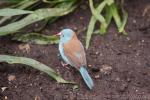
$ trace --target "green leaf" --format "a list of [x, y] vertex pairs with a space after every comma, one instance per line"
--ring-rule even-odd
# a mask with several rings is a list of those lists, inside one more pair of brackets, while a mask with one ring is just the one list
[[111, 7], [111, 11], [113, 15], [113, 17], [118, 28], [118, 30], [119, 30], [122, 24], [121, 25], [122, 21], [121, 23], [121, 18], [120, 18], [118, 10], [116, 5], [114, 3], [109, 7]]
[[[35, 0], [31, 1], [31, 0], [30, 1], [26, 0], [24, 0], [20, 2], [11, 6], [10, 7], [18, 9], [24, 9], [30, 7], [31, 5], [36, 5], [37, 2], [39, 2], [39, 0]], [[2, 24], [8, 20], [12, 18], [13, 17], [2, 17], [4, 18], [0, 19], [0, 24]], [[18, 17], [13, 20], [10, 21], [13, 22], [20, 18], [22, 16], [20, 16]], [[32, 7], [33, 7], [34, 6], [32, 6]]]
[[18, 3], [22, 1], [26, 1], [24, 0], [1, 0], [0, 2], [3, 3]]
[[127, 21], [128, 15], [126, 11], [123, 11], [123, 21], [121, 21], [121, 18], [120, 18], [118, 10], [116, 5], [114, 4], [112, 4], [111, 7], [111, 11], [113, 15], [113, 17], [118, 28], [119, 32], [125, 34], [123, 35], [127, 35], [127, 34], [124, 29], [125, 25]]
[[106, 33], [107, 28], [110, 23], [112, 19], [111, 7], [110, 6], [106, 6], [105, 10], [106, 8], [106, 12], [105, 17], [104, 15], [107, 25], [106, 27], [103, 23], [101, 23], [100, 30], [100, 32], [101, 36], [102, 35]]
[[59, 41], [59, 37], [54, 35], [55, 36], [49, 36], [36, 33], [31, 33], [27, 34], [18, 34], [13, 37], [13, 40], [17, 40], [18, 41], [31, 43], [36, 44], [43, 44], [41, 45], [50, 44], [57, 44]]
[[48, 8], [36, 10], [35, 12], [20, 20], [16, 22], [9, 24], [5, 26], [0, 27], [0, 36], [8, 35], [9, 34], [14, 34], [12, 33], [16, 32], [21, 29], [28, 25], [33, 23], [47, 18], [52, 17], [62, 16], [67, 14], [72, 11], [73, 8], [74, 10], [74, 7], [70, 8]]
[[112, 5], [110, 4], [114, 3], [114, 0], [105, 0], [107, 4], [108, 5]]
[[35, 4], [36, 6], [36, 2], [37, 3], [41, 0], [21, 0], [23, 1], [19, 0], [21, 1], [9, 7], [19, 9], [23, 9], [27, 8], [31, 6], [34, 7]]
[[5, 9], [0, 9], [0, 16], [13, 16], [17, 15], [26, 14], [33, 13], [33, 11], [30, 11], [18, 9], [4, 8]]
[[65, 80], [57, 73], [51, 68], [33, 59], [24, 57], [20, 57], [5, 55], [0, 55], [0, 62], [6, 62], [10, 64], [22, 64], [30, 66], [47, 74], [57, 81], [59, 83], [72, 83], [74, 82], [70, 82]]
[[95, 26], [96, 21], [94, 17], [92, 15], [92, 19], [91, 17], [88, 27], [88, 29], [86, 39], [86, 49], [88, 49], [91, 37]]
[[[50, 0], [42, 0], [43, 2], [53, 4], [54, 2], [54, 4], [56, 3], [67, 2], [72, 0], [52, 0], [54, 1]], [[74, 0], [73, 0], [71, 1], [76, 1]]]
[[127, 34], [124, 29], [125, 25], [126, 25], [128, 16], [127, 12], [124, 12], [123, 17], [123, 19], [121, 27], [119, 28], [119, 32], [121, 32], [125, 35], [127, 35]]
[[[98, 10], [94, 8], [93, 4], [93, 0], [89, 0], [90, 8], [93, 15], [98, 21], [102, 23], [106, 26], [106, 22], [104, 18], [100, 13], [100, 11], [98, 11]], [[101, 8], [101, 10], [102, 10], [102, 9]]]
[[[86, 37], [86, 49], [88, 49], [91, 38], [94, 28], [94, 27], [96, 23], [96, 18], [93, 16], [92, 16], [89, 23]], [[100, 14], [101, 12], [105, 6], [106, 4], [106, 2], [104, 1], [99, 5], [98, 6], [96, 9]]]

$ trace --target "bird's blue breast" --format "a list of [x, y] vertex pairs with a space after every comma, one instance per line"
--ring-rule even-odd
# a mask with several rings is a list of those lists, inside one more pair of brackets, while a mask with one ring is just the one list
[[68, 64], [70, 64], [68, 59], [67, 58], [64, 53], [64, 50], [63, 43], [60, 42], [59, 45], [59, 51], [64, 61]]

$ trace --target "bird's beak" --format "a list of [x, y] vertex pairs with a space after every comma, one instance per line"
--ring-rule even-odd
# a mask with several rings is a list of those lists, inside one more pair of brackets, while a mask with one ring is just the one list
[[61, 32], [60, 32], [56, 34], [56, 36], [60, 36], [61, 34]]

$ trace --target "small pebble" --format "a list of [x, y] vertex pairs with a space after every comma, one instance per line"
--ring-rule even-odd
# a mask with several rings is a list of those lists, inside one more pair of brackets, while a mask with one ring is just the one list
[[93, 78], [97, 79], [101, 77], [99, 75], [94, 75], [96, 76]]
[[106, 64], [102, 65], [102, 68], [100, 70], [103, 74], [108, 75], [111, 73], [112, 69], [113, 68], [109, 65]]
[[136, 20], [134, 18], [133, 23], [136, 24]]
[[99, 56], [103, 56], [103, 54], [101, 52]]
[[93, 65], [88, 65], [88, 67], [91, 67]]
[[131, 79], [129, 78], [127, 78], [127, 82], [131, 82]]
[[135, 91], [138, 92], [137, 88]]
[[6, 96], [5, 95], [4, 100], [8, 100], [8, 97]]
[[8, 81], [12, 81], [16, 79], [16, 76], [14, 75], [9, 75], [8, 77]]
[[94, 53], [97, 55], [100, 53], [98, 51]]
[[32, 86], [32, 82], [31, 84], [28, 85]]
[[17, 46], [19, 47], [18, 48], [24, 52], [30, 53], [28, 52], [30, 52], [30, 45], [28, 44], [21, 44]]
[[126, 38], [129, 42], [130, 38], [129, 37]]
[[129, 48], [133, 47], [131, 46], [133, 45], [129, 45]]
[[73, 28], [76, 32], [78, 29], [77, 27], [73, 27]]
[[80, 20], [84, 19], [82, 18], [84, 17], [80, 17]]
[[9, 87], [1, 87], [2, 92], [3, 92]]
[[35, 96], [35, 99], [33, 100], [41, 100], [39, 96]]
[[120, 81], [120, 78], [118, 77], [114, 79], [116, 80], [114, 81]]

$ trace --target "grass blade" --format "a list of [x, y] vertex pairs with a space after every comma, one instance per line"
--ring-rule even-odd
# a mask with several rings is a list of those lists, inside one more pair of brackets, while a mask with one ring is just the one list
[[93, 0], [89, 0], [90, 8], [93, 15], [99, 22], [104, 24], [106, 27], [106, 22], [104, 18], [100, 13], [99, 11], [94, 8], [93, 4]]
[[110, 6], [108, 6], [104, 9], [106, 9], [105, 19], [107, 24], [106, 28], [105, 26], [102, 22], [101, 24], [100, 29], [100, 34], [102, 35], [106, 33], [107, 28], [110, 23], [112, 19], [112, 15]]
[[23, 9], [31, 7], [32, 8], [38, 5], [35, 5], [39, 2], [41, 1], [39, 0], [25, 0], [21, 2], [16, 4], [16, 6], [15, 4], [13, 8], [16, 8]]
[[71, 83], [73, 82], [69, 82], [65, 80], [51, 68], [33, 59], [24, 57], [20, 57], [5, 55], [0, 55], [0, 62], [6, 62], [10, 64], [22, 64], [30, 66], [47, 74], [57, 81], [59, 83]]
[[[88, 49], [90, 42], [91, 38], [94, 28], [96, 22], [96, 18], [93, 16], [92, 16], [90, 21], [88, 27], [86, 38], [86, 49]], [[104, 0], [96, 9], [100, 14], [102, 10], [105, 6], [106, 4], [106, 3]]]
[[[72, 0], [53, 0], [52, 2], [51, 0], [41, 0], [46, 3], [45, 3], [56, 4], [56, 3], [67, 2]], [[73, 1], [73, 0], [72, 1]]]
[[36, 33], [30, 33], [28, 34], [18, 34], [13, 37], [13, 40], [17, 40], [18, 41], [31, 43], [36, 44], [43, 44], [41, 45], [50, 44], [57, 44], [59, 41], [59, 37], [55, 36], [56, 35], [52, 36], [49, 36]]
[[114, 0], [105, 0], [107, 4], [108, 5], [112, 5], [110, 4], [114, 3]]
[[[29, 0], [24, 0], [16, 4], [11, 6], [11, 8], [15, 8], [18, 9], [16, 8], [23, 9], [27, 8], [34, 4], [35, 5], [38, 1], [39, 3], [39, 0], [27, 1]], [[3, 17], [0, 21], [0, 25], [7, 21], [8, 20], [12, 18], [13, 17]], [[17, 19], [19, 18], [17, 18], [12, 21], [11, 22], [15, 21]]]
[[26, 17], [25, 18], [13, 23], [7, 25], [2, 27], [0, 27], [0, 36], [2, 36], [14, 33], [15, 32], [16, 32], [26, 26], [33, 23], [47, 18], [52, 17], [62, 16], [67, 14], [75, 8], [73, 7], [71, 8], [48, 8], [36, 10], [35, 12], [31, 14]]
[[111, 11], [113, 15], [113, 17], [118, 28], [119, 32], [125, 34], [123, 35], [127, 35], [127, 34], [124, 29], [125, 25], [126, 24], [128, 15], [127, 12], [126, 13], [123, 9], [123, 21], [121, 21], [121, 19], [119, 15], [119, 13], [117, 9], [117, 6], [113, 3], [111, 6]]
[[125, 28], [125, 26], [127, 22], [128, 17], [128, 13], [124, 10], [123, 3], [124, 5], [124, 0], [121, 0], [121, 8], [123, 13], [123, 17], [122, 26], [120, 27], [119, 32], [121, 32], [125, 35], [127, 35], [127, 33], [124, 28]]
[[1, 0], [0, 2], [5, 3], [18, 3], [22, 1], [26, 1], [24, 0]]
[[0, 9], [0, 16], [12, 16], [24, 14], [29, 14], [34, 12], [32, 11], [30, 11], [18, 9], [4, 8], [5, 9]]
[[127, 12], [124, 12], [123, 17], [123, 19], [121, 27], [119, 28], [119, 32], [121, 32], [125, 35], [127, 35], [127, 34], [124, 29], [127, 22], [128, 14]]
[[88, 49], [91, 37], [96, 23], [96, 19], [92, 16], [89, 23], [88, 28], [86, 39], [86, 49]]
[[10, 17], [4, 17], [0, 19], [0, 25], [7, 21], [8, 20], [12, 18]]
[[118, 30], [119, 30], [122, 24], [121, 23], [121, 19], [118, 12], [117, 7], [114, 3], [111, 5], [111, 11], [113, 15], [113, 17], [118, 28]]

